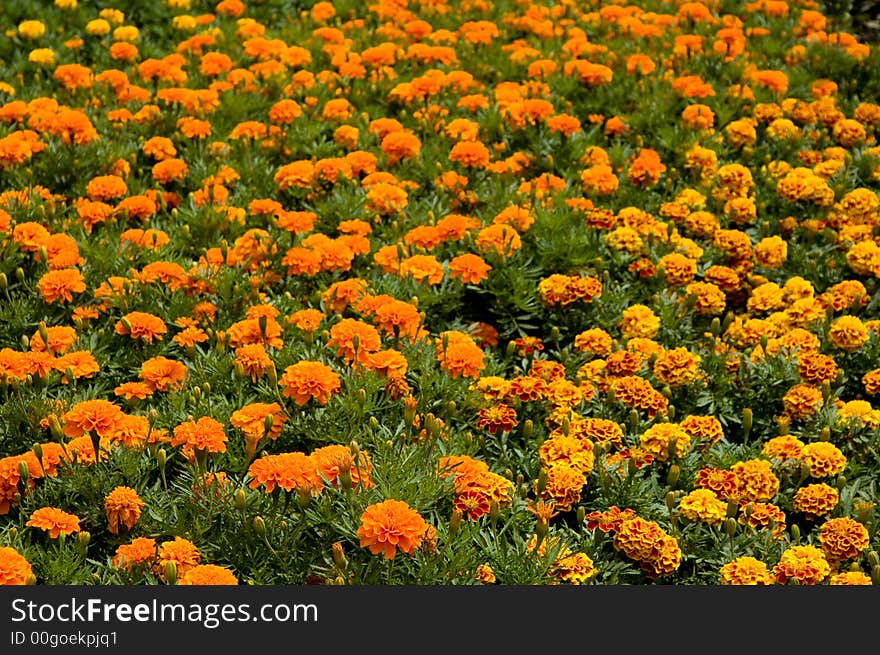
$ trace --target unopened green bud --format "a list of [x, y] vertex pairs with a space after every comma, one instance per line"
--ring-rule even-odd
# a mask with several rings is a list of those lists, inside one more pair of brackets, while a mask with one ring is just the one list
[[546, 469], [542, 468], [539, 473], [535, 488], [536, 490], [536, 495], [540, 496], [543, 492], [546, 487], [548, 480], [548, 473]]
[[824, 441], [826, 442], [830, 440], [830, 427], [826, 426], [822, 428], [822, 429], [818, 437], [819, 441]]
[[847, 483], [847, 478], [843, 475], [838, 475], [836, 482], [836, 486], [839, 491], [843, 490]]
[[77, 544], [76, 549], [80, 556], [84, 556], [87, 552], [88, 546], [90, 542], [90, 533], [87, 531], [81, 531], [77, 533]]
[[462, 518], [462, 514], [461, 510], [455, 509], [451, 515], [449, 527], [449, 532], [450, 536], [454, 536], [459, 531], [461, 524]]
[[23, 268], [19, 266], [15, 270], [15, 276], [19, 283], [24, 283], [25, 279], [26, 279], [25, 272]]
[[676, 494], [671, 491], [667, 492], [665, 499], [666, 501], [666, 508], [671, 515], [675, 508], [676, 498]]
[[5, 273], [0, 272], [0, 291], [6, 292], [8, 289], [8, 279]]
[[726, 518], [735, 518], [739, 508], [739, 504], [734, 500], [730, 500], [727, 502], [726, 513]]
[[178, 572], [176, 563], [173, 561], [167, 561], [164, 566], [165, 577], [167, 584], [172, 586], [177, 584], [177, 578]]
[[586, 512], [584, 506], [578, 506], [576, 514], [576, 520], [578, 525], [583, 524], [585, 517]]
[[637, 410], [633, 409], [628, 413], [628, 428], [630, 433], [635, 433], [638, 431], [639, 423], [639, 415]]
[[378, 429], [380, 425], [379, 421], [376, 416], [372, 415], [371, 415], [369, 419], [369, 423], [372, 430], [374, 430]]
[[792, 524], [790, 528], [791, 539], [792, 543], [796, 544], [799, 543], [801, 535], [799, 526], [796, 524]]
[[748, 439], [753, 423], [753, 413], [751, 408], [745, 407], [742, 412], [742, 423], [743, 435], [745, 439]]
[[735, 519], [731, 518], [726, 518], [723, 525], [725, 534], [731, 538], [736, 534], [737, 527], [737, 523]]
[[869, 563], [871, 567], [875, 567], [880, 566], [880, 555], [874, 550], [868, 551], [867, 558]]
[[523, 436], [527, 439], [529, 439], [533, 436], [534, 432], [534, 424], [532, 419], [526, 419], [523, 423], [522, 432]]
[[278, 385], [278, 381], [277, 370], [275, 366], [274, 362], [270, 362], [270, 363], [267, 367], [267, 377], [269, 382], [273, 387]]
[[680, 467], [676, 464], [672, 464], [668, 472], [667, 477], [667, 485], [670, 487], [674, 487], [678, 481], [680, 476], [681, 471]]
[[332, 545], [332, 557], [337, 568], [341, 571], [345, 571], [348, 565], [348, 561], [344, 553], [341, 542], [334, 542]]
[[265, 537], [267, 532], [266, 525], [264, 519], [260, 516], [256, 516], [253, 520], [253, 528], [257, 535], [261, 537]]
[[19, 460], [18, 465], [18, 471], [20, 479], [22, 483], [27, 484], [28, 480], [30, 476], [29, 471], [27, 464], [24, 460]]
[[244, 512], [246, 508], [246, 492], [242, 489], [237, 489], [234, 495], [234, 504], [236, 508], [239, 512]]

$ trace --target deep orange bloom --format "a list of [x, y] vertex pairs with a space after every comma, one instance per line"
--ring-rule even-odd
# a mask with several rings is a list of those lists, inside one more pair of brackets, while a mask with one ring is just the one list
[[32, 574], [32, 567], [25, 557], [12, 547], [0, 547], [0, 586], [23, 585], [27, 584], [29, 578]]
[[179, 389], [187, 372], [187, 366], [181, 362], [161, 356], [157, 356], [144, 361], [141, 366], [139, 377], [154, 391], [171, 391]]
[[319, 472], [316, 461], [307, 454], [300, 452], [292, 452], [275, 455], [270, 455], [255, 459], [248, 468], [248, 475], [251, 479], [249, 486], [253, 489], [262, 486], [266, 493], [272, 493], [277, 487], [287, 491], [297, 490], [305, 493], [316, 494], [322, 490], [324, 484]]
[[179, 580], [178, 584], [183, 585], [238, 585], [238, 580], [234, 574], [229, 569], [213, 564], [199, 564], [188, 569], [184, 575]]
[[382, 553], [385, 559], [393, 559], [398, 549], [402, 552], [411, 555], [420, 545], [429, 527], [420, 514], [403, 501], [390, 499], [368, 506], [361, 516], [361, 524], [357, 531], [361, 547], [367, 547], [373, 555]]
[[182, 445], [186, 449], [200, 450], [209, 453], [219, 453], [226, 452], [227, 437], [222, 423], [210, 417], [205, 416], [195, 420], [186, 421], [178, 425], [173, 431], [172, 446]]
[[80, 531], [79, 518], [75, 515], [67, 513], [55, 507], [44, 507], [34, 511], [25, 525], [31, 527], [35, 527], [46, 531], [51, 539], [57, 538], [62, 534], [67, 535]]
[[157, 545], [154, 539], [141, 537], [133, 539], [131, 543], [118, 546], [112, 560], [113, 567], [131, 569], [139, 565], [147, 564], [151, 567], [158, 557], [157, 550]]
[[56, 270], [50, 270], [43, 275], [38, 282], [38, 289], [46, 303], [63, 302], [73, 302], [73, 293], [81, 293], [87, 289], [82, 275], [79, 270], [72, 268], [64, 268]]
[[279, 382], [284, 396], [291, 398], [300, 406], [305, 405], [309, 400], [314, 398], [319, 404], [325, 405], [331, 396], [339, 392], [341, 388], [341, 379], [330, 367], [320, 362], [305, 360], [287, 367]]
[[119, 407], [106, 400], [97, 399], [78, 402], [60, 417], [64, 434], [68, 437], [79, 437], [85, 434], [93, 432], [100, 437], [109, 437], [123, 417], [123, 412]]
[[119, 534], [120, 529], [131, 530], [137, 521], [145, 504], [134, 489], [126, 486], [117, 486], [104, 498], [104, 507], [108, 522], [108, 530], [113, 534]]
[[340, 475], [347, 474], [353, 486], [369, 489], [375, 486], [370, 476], [372, 469], [372, 463], [366, 451], [360, 450], [356, 461], [349, 447], [339, 444], [333, 444], [315, 449], [310, 456], [315, 463], [321, 476], [332, 486], [338, 488], [340, 484]]
[[180, 537], [176, 537], [171, 541], [167, 541], [161, 544], [158, 549], [158, 555], [159, 573], [164, 576], [164, 568], [165, 564], [172, 562], [177, 566], [178, 580], [185, 576], [188, 571], [199, 564], [201, 556], [196, 546], [190, 541]]
[[167, 327], [164, 321], [160, 318], [150, 313], [134, 311], [127, 314], [115, 324], [115, 334], [128, 335], [133, 339], [142, 339], [148, 343], [152, 343], [154, 338], [160, 340], [167, 331]]

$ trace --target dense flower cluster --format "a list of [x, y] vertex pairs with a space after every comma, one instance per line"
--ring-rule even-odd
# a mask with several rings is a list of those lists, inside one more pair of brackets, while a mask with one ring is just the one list
[[736, 3], [640, 1], [625, 6], [595, 1], [309, 3], [279, 20], [279, 2], [168, 0], [146, 10], [101, 9], [73, 0], [10, 3], [0, 44], [0, 478], [0, 583], [107, 584], [597, 583], [880, 584], [876, 523], [880, 374], [880, 192], [880, 50], [845, 30], [846, 23], [807, 0]]

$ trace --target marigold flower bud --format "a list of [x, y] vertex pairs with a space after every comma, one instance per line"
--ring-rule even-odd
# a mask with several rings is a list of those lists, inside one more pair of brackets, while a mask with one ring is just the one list
[[842, 491], [845, 486], [846, 486], [847, 482], [847, 480], [845, 476], [841, 475], [839, 475], [836, 480], [836, 486], [838, 490]]
[[880, 566], [880, 555], [878, 555], [877, 551], [872, 550], [868, 552], [867, 557], [869, 564], [872, 568], [875, 567]]
[[449, 527], [449, 532], [450, 536], [454, 536], [459, 531], [462, 519], [462, 511], [458, 509], [454, 509], [451, 515]]
[[0, 273], [0, 291], [7, 291], [8, 287], [8, 279], [5, 273]]
[[26, 278], [24, 269], [21, 267], [17, 267], [15, 271], [15, 275], [20, 284], [24, 282]]
[[261, 537], [265, 537], [267, 532], [265, 523], [264, 519], [260, 516], [256, 516], [253, 520], [253, 526], [255, 531], [257, 535]]
[[237, 510], [241, 512], [244, 512], [246, 508], [246, 492], [242, 489], [237, 489], [234, 495], [234, 504]]
[[747, 407], [743, 409], [742, 414], [742, 426], [744, 438], [748, 439], [752, 427], [753, 419], [753, 413], [751, 409]]
[[344, 553], [341, 542], [334, 542], [332, 545], [332, 555], [334, 562], [339, 570], [343, 571], [347, 569], [348, 561]]
[[542, 468], [539, 473], [535, 489], [536, 489], [536, 493], [539, 497], [541, 495], [546, 487], [548, 480], [549, 476], [547, 470], [544, 468]]
[[156, 454], [156, 459], [159, 466], [161, 470], [164, 470], [167, 460], [167, 454], [164, 448], [160, 448]]
[[826, 426], [822, 428], [822, 429], [819, 436], [819, 441], [829, 441], [830, 439], [830, 428]]
[[523, 422], [522, 431], [523, 435], [526, 439], [530, 439], [533, 435], [534, 431], [534, 424], [532, 419], [527, 419]]
[[29, 470], [27, 464], [23, 459], [18, 462], [18, 471], [20, 479], [23, 484], [27, 484], [29, 477]]
[[666, 495], [666, 507], [670, 514], [672, 514], [675, 508], [676, 496], [675, 492], [669, 491]]
[[735, 534], [737, 529], [737, 523], [735, 519], [731, 518], [727, 518], [724, 522], [724, 530], [728, 537], [732, 538]]
[[667, 477], [667, 486], [674, 487], [679, 479], [681, 471], [680, 467], [676, 464], [672, 464], [668, 472]]
[[792, 524], [790, 528], [791, 538], [791, 543], [797, 544], [800, 540], [801, 532], [800, 534], [800, 529], [797, 524]]
[[177, 581], [177, 576], [178, 572], [176, 563], [173, 561], [166, 561], [164, 567], [165, 578], [168, 585], [176, 585]]
[[87, 531], [81, 531], [77, 533], [77, 551], [80, 556], [85, 556], [88, 546], [90, 542], [90, 533]]
[[729, 500], [727, 504], [726, 511], [726, 518], [735, 518], [739, 508], [739, 503], [735, 500]]

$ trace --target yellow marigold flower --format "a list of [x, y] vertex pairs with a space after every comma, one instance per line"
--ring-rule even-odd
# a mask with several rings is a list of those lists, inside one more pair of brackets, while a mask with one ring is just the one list
[[640, 443], [643, 448], [661, 461], [667, 461], [670, 457], [670, 450], [677, 457], [683, 457], [689, 450], [691, 443], [691, 436], [677, 423], [666, 422], [668, 423], [657, 423], [648, 428], [640, 437]]
[[659, 329], [660, 325], [660, 319], [649, 307], [640, 304], [636, 304], [629, 307], [623, 311], [619, 325], [621, 332], [625, 338], [641, 337], [646, 338], [653, 338]]
[[720, 572], [720, 585], [770, 585], [776, 581], [765, 563], [751, 556], [742, 556], [722, 566]]
[[657, 357], [653, 369], [654, 376], [663, 383], [675, 388], [686, 385], [692, 382], [699, 376], [701, 357], [688, 351], [685, 347], [662, 351]]
[[837, 446], [825, 441], [819, 441], [805, 445], [801, 452], [801, 459], [809, 465], [811, 478], [819, 478], [837, 475], [843, 472], [847, 462], [846, 458]]
[[813, 520], [818, 517], [829, 515], [839, 503], [839, 493], [837, 489], [824, 483], [813, 483], [800, 488], [796, 491], [793, 501], [793, 509], [805, 515], [808, 519]]
[[780, 480], [772, 471], [771, 462], [761, 459], [753, 459], [736, 463], [729, 468], [736, 475], [736, 489], [735, 496], [742, 501], [752, 501], [759, 502], [771, 500], [777, 493], [780, 485]]
[[726, 517], [727, 503], [718, 498], [714, 492], [709, 489], [694, 489], [680, 500], [678, 511], [685, 518], [697, 522], [702, 522], [712, 525], [720, 525]]
[[869, 331], [863, 322], [857, 317], [848, 315], [844, 315], [835, 320], [829, 328], [828, 337], [832, 344], [839, 348], [848, 351], [853, 351], [857, 350], [869, 340]]
[[25, 20], [20, 23], [17, 29], [19, 36], [25, 39], [32, 40], [42, 37], [46, 31], [46, 27], [41, 21], [35, 20]]

